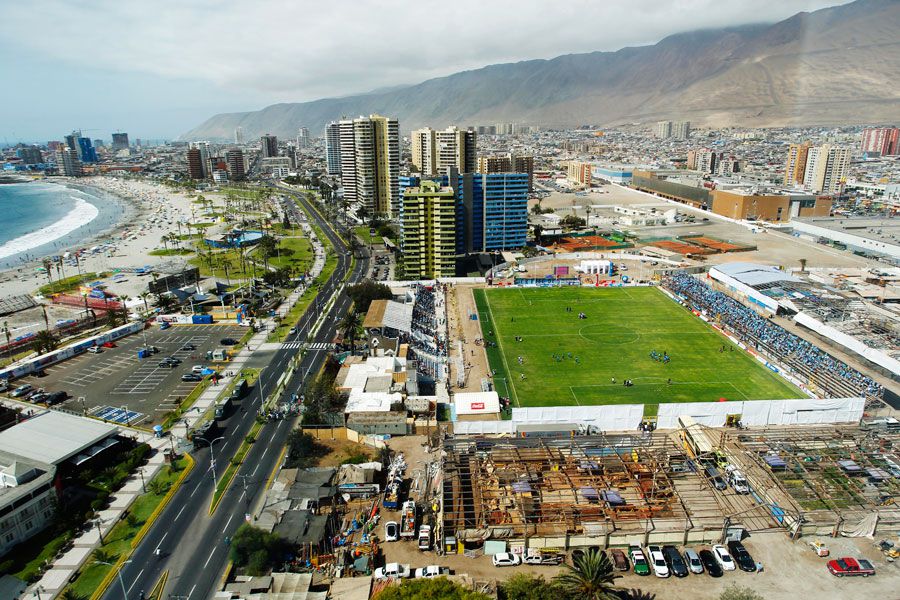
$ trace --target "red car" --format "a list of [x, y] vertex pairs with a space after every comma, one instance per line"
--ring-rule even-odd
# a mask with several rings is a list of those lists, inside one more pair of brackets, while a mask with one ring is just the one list
[[828, 561], [827, 566], [829, 572], [838, 577], [849, 576], [858, 576], [867, 577], [875, 574], [875, 570], [872, 564], [868, 560], [860, 558], [856, 559], [851, 557], [844, 557], [839, 559]]
[[115, 343], [111, 341], [107, 341], [107, 342], [102, 343], [102, 347], [107, 348], [115, 348], [116, 346], [116, 344]]

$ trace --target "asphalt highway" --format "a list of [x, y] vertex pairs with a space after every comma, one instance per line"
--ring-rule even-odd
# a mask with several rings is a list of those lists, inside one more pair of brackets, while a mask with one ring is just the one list
[[[228, 560], [228, 547], [225, 542], [246, 520], [258, 501], [267, 481], [274, 469], [294, 422], [291, 418], [265, 424], [214, 515], [210, 518], [208, 511], [214, 490], [212, 467], [214, 453], [217, 475], [221, 474], [251, 428], [262, 397], [269, 395], [299, 349], [279, 349], [263, 371], [258, 382], [226, 422], [222, 439], [213, 442], [213, 453], [206, 446], [193, 454], [196, 462], [191, 473], [121, 570], [121, 582], [125, 586], [127, 600], [140, 599], [142, 593], [149, 593], [164, 571], [170, 571], [162, 599], [208, 599], [214, 594]], [[352, 264], [349, 248], [303, 195], [281, 189], [306, 207], [308, 213], [328, 238], [339, 257], [335, 270], [297, 325], [298, 332], [288, 341], [306, 341], [317, 319], [341, 285], [353, 264], [347, 283], [360, 282], [367, 270], [368, 257], [359, 258]], [[278, 401], [283, 402], [303, 387], [306, 377], [318, 371], [327, 355], [327, 350], [308, 350]], [[333, 302], [312, 342], [332, 342], [337, 325], [350, 306], [350, 299], [342, 292]], [[115, 579], [103, 597], [108, 600], [123, 599], [122, 585]], [[294, 220], [301, 220], [301, 211], [289, 201], [284, 205]]]

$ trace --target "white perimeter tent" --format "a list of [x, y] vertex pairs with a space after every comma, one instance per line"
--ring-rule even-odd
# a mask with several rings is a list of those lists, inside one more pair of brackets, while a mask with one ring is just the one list
[[[809, 399], [679, 403], [659, 404], [656, 426], [661, 429], [675, 429], [679, 427], [678, 416], [691, 416], [698, 423], [712, 427], [723, 427], [728, 415], [739, 414], [743, 424], [751, 426], [857, 423], [861, 420], [865, 402], [863, 398], [836, 398], [820, 399]], [[512, 408], [512, 421], [498, 423], [477, 421], [455, 424], [455, 434], [466, 435], [514, 433], [522, 425], [555, 424], [569, 424], [574, 429], [583, 427], [590, 432], [635, 430], [644, 418], [644, 405], [628, 405], [545, 407]]]
[[456, 416], [469, 415], [497, 415], [500, 411], [499, 396], [497, 392], [492, 391], [490, 392], [458, 393], [454, 394], [453, 400]]

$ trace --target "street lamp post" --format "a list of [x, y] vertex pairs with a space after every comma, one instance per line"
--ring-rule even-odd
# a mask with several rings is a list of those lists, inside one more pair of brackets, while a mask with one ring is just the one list
[[221, 436], [216, 438], [211, 441], [209, 441], [204, 438], [195, 438], [195, 442], [197, 441], [201, 441], [205, 442], [209, 445], [211, 453], [211, 468], [214, 485], [214, 488], [217, 488], [216, 466], [216, 462], [213, 444], [219, 441], [223, 441], [225, 436]]
[[[123, 600], [127, 600], [127, 592], [121, 572], [121, 566], [117, 572], [118, 579], [120, 583], [122, 590], [122, 594]], [[95, 560], [93, 562], [106, 565], [112, 567], [116, 566], [112, 563], [103, 561]], [[122, 563], [124, 564], [128, 564], [132, 562], [131, 560], [127, 560]]]
[[260, 368], [257, 378], [257, 385], [259, 392], [261, 408], [263, 408], [265, 404], [265, 400], [263, 390], [263, 383], [262, 376], [264, 371], [266, 367]]

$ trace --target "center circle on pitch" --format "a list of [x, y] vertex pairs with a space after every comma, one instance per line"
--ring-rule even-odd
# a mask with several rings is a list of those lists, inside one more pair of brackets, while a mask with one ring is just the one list
[[615, 325], [587, 325], [579, 330], [580, 336], [593, 342], [608, 345], [619, 345], [637, 342], [640, 336], [638, 332], [628, 327]]

